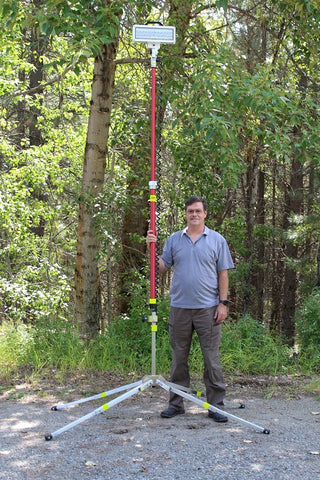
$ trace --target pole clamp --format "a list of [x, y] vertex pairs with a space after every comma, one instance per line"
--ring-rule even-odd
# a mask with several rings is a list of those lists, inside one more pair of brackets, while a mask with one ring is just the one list
[[157, 188], [157, 181], [151, 181], [150, 180], [149, 185], [150, 190], [156, 190]]

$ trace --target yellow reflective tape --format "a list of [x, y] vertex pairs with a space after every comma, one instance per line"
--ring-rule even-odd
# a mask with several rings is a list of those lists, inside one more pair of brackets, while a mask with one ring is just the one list
[[107, 404], [105, 404], [102, 406], [103, 410], [108, 410], [109, 409], [109, 405]]
[[156, 200], [156, 195], [150, 195], [150, 202], [156, 202], [157, 198]]
[[106, 397], [107, 396], [105, 392], [104, 392], [99, 395], [102, 397]]
[[202, 396], [202, 392], [198, 391], [196, 392], [196, 396], [201, 397]]
[[209, 408], [210, 404], [206, 402], [204, 402], [202, 406], [207, 409]]
[[153, 332], [157, 332], [157, 325], [152, 325], [151, 328], [152, 333]]
[[154, 298], [150, 298], [150, 299], [149, 303], [152, 304], [156, 304], [156, 299]]

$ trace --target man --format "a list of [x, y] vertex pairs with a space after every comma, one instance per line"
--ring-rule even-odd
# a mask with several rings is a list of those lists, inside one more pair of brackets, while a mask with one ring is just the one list
[[[189, 388], [190, 382], [188, 359], [193, 331], [197, 332], [201, 346], [204, 362], [204, 381], [206, 388], [207, 402], [214, 406], [221, 406], [225, 397], [226, 387], [220, 362], [219, 346], [221, 338], [221, 323], [227, 318], [228, 292], [228, 270], [234, 267], [228, 245], [223, 236], [207, 227], [204, 222], [207, 215], [207, 205], [204, 199], [194, 195], [185, 202], [185, 210], [187, 226], [184, 230], [176, 232], [167, 239], [163, 252], [159, 259], [159, 272], [164, 273], [173, 266], [173, 274], [170, 292], [171, 303], [169, 323], [170, 342], [173, 350], [172, 356], [171, 377], [172, 382]], [[164, 418], [170, 418], [176, 415], [185, 413], [183, 399], [184, 398], [170, 391], [169, 407], [160, 414]], [[220, 413], [208, 411], [208, 416], [217, 422], [227, 422], [228, 418]], [[145, 240], [149, 248], [150, 242], [156, 242], [156, 235], [150, 229]]]

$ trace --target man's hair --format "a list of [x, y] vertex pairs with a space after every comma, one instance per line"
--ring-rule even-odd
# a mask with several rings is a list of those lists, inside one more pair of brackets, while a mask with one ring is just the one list
[[203, 205], [204, 212], [205, 211], [207, 211], [207, 203], [205, 199], [199, 196], [191, 196], [185, 203], [185, 210], [187, 210], [187, 207], [197, 202], [201, 202]]

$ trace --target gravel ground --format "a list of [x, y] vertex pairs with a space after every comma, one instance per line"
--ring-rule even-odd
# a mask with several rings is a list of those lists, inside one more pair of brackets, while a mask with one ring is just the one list
[[[181, 480], [187, 477], [193, 480], [260, 480], [314, 480], [320, 478], [320, 403], [314, 395], [292, 393], [295, 389], [279, 394], [280, 389], [271, 395], [269, 390], [244, 388], [239, 384], [229, 389], [226, 411], [264, 428], [270, 429], [270, 434], [264, 434], [231, 418], [227, 424], [218, 424], [209, 419], [205, 410], [192, 402], [186, 401], [186, 414], [170, 419], [161, 419], [159, 413], [167, 403], [167, 392], [160, 387], [150, 388], [114, 406], [104, 413], [100, 413], [49, 441], [45, 441], [45, 434], [53, 432], [99, 407], [105, 402], [101, 399], [58, 411], [51, 411], [52, 406], [81, 397], [81, 391], [70, 388], [62, 394], [58, 389], [41, 389], [31, 391], [24, 385], [4, 392], [0, 398], [0, 478], [8, 480], [83, 480]], [[115, 386], [106, 385], [94, 394]], [[239, 409], [239, 398], [244, 402], [245, 408]]]

